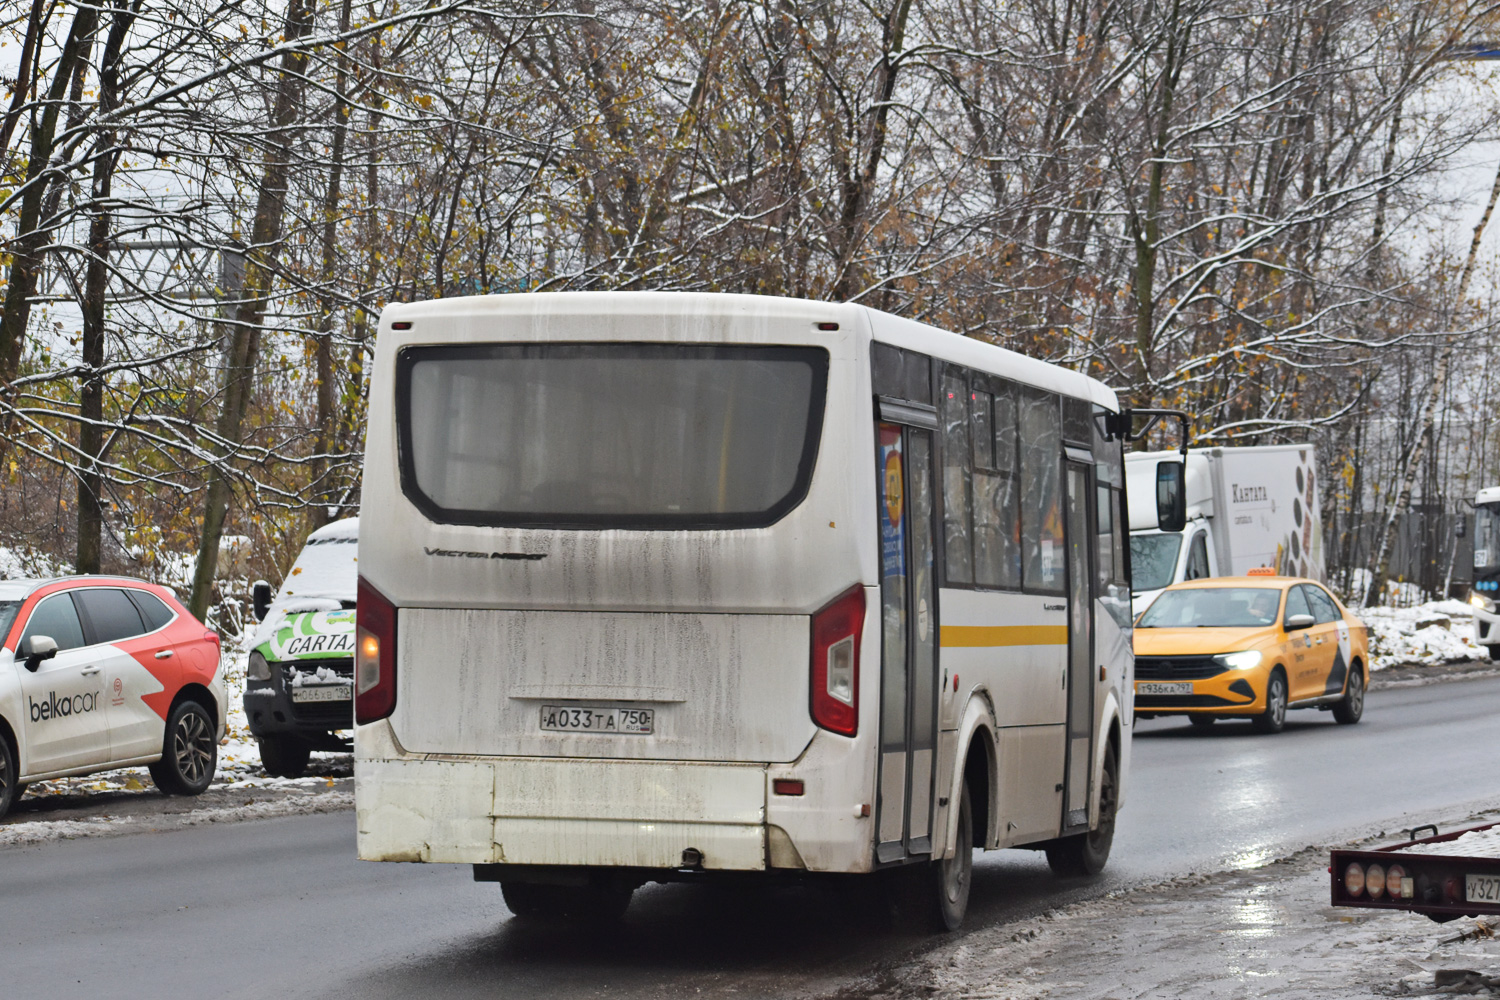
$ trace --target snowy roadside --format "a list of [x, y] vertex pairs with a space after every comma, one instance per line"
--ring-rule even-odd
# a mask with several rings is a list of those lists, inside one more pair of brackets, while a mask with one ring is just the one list
[[[1484, 981], [1500, 982], [1500, 921], [1463, 919], [1440, 925], [1416, 914], [1340, 908], [1329, 905], [1328, 847], [1310, 847], [1292, 856], [1257, 868], [1215, 875], [1192, 875], [1059, 908], [1031, 919], [990, 927], [965, 934], [835, 993], [834, 1000], [911, 1000], [939, 996], [953, 1000], [1133, 1000], [1150, 997], [1314, 997], [1325, 1000], [1394, 996], [1500, 995], [1500, 984], [1491, 992]], [[1495, 815], [1469, 817], [1466, 826], [1500, 818]], [[1437, 975], [1446, 970], [1473, 971], [1479, 976]], [[1470, 988], [1442, 987], [1442, 982], [1466, 980]]]
[[1466, 661], [1487, 660], [1487, 651], [1475, 642], [1472, 609], [1467, 603], [1456, 599], [1428, 602], [1405, 608], [1376, 607], [1353, 610], [1353, 614], [1368, 626], [1372, 672], [1400, 665], [1433, 666]]

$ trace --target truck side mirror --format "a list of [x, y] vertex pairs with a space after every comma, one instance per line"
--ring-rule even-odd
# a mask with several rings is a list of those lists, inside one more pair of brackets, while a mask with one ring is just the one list
[[43, 635], [31, 635], [22, 640], [17, 654], [25, 660], [25, 666], [30, 671], [35, 672], [43, 660], [55, 657], [58, 650], [56, 641], [51, 637]]
[[1308, 628], [1315, 624], [1315, 618], [1310, 614], [1295, 614], [1288, 617], [1285, 621], [1284, 630], [1289, 632]]
[[1164, 532], [1180, 532], [1186, 525], [1186, 504], [1184, 474], [1185, 464], [1179, 461], [1167, 460], [1158, 463], [1156, 469], [1156, 485], [1158, 520], [1158, 529]]
[[264, 621], [270, 608], [272, 597], [271, 585], [265, 580], [257, 580], [252, 585], [252, 603], [254, 616], [257, 622]]

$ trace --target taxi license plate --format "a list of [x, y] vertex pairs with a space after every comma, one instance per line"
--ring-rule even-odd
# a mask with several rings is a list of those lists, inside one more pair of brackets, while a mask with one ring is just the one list
[[1466, 878], [1466, 900], [1470, 902], [1477, 902], [1500, 903], [1500, 876], [1468, 874]]
[[1191, 682], [1139, 682], [1136, 688], [1138, 694], [1153, 695], [1192, 695], [1193, 687]]
[[618, 734], [632, 734], [651, 735], [654, 731], [654, 710], [625, 708], [585, 706], [557, 706], [545, 705], [540, 707], [540, 729], [548, 731]]
[[294, 702], [304, 703], [309, 702], [326, 702], [347, 701], [351, 699], [352, 693], [352, 685], [324, 685], [300, 687], [292, 687], [291, 692], [291, 697]]

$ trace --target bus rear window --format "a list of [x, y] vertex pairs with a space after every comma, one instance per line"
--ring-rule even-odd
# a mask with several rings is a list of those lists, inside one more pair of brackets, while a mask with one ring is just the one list
[[766, 526], [799, 504], [808, 489], [823, 418], [829, 355], [820, 348], [577, 343], [413, 347], [398, 356], [397, 405], [402, 485], [407, 496], [434, 522], [525, 527], [701, 529]]

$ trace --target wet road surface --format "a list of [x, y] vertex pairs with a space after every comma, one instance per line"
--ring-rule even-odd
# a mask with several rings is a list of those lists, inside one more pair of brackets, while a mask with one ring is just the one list
[[[686, 994], [785, 997], [834, 991], [851, 977], [922, 946], [922, 936], [884, 925], [877, 897], [864, 886], [649, 886], [639, 892], [622, 926], [597, 932], [529, 927], [510, 921], [496, 885], [472, 883], [466, 866], [369, 864], [353, 860], [353, 815], [342, 813], [0, 850], [0, 937], [10, 944], [5, 995], [88, 998], [197, 995], [216, 997], [678, 997]], [[1149, 720], [1136, 727], [1134, 764], [1109, 869], [1097, 880], [1060, 882], [1032, 852], [1004, 851], [977, 858], [969, 928], [1004, 922], [1117, 888], [1184, 873], [1252, 865], [1299, 848], [1431, 819], [1460, 819], [1468, 806], [1500, 802], [1500, 678], [1370, 693], [1364, 723], [1337, 727], [1326, 712], [1293, 712], [1284, 733], [1266, 738], [1235, 722], [1198, 731], [1177, 720]]]

